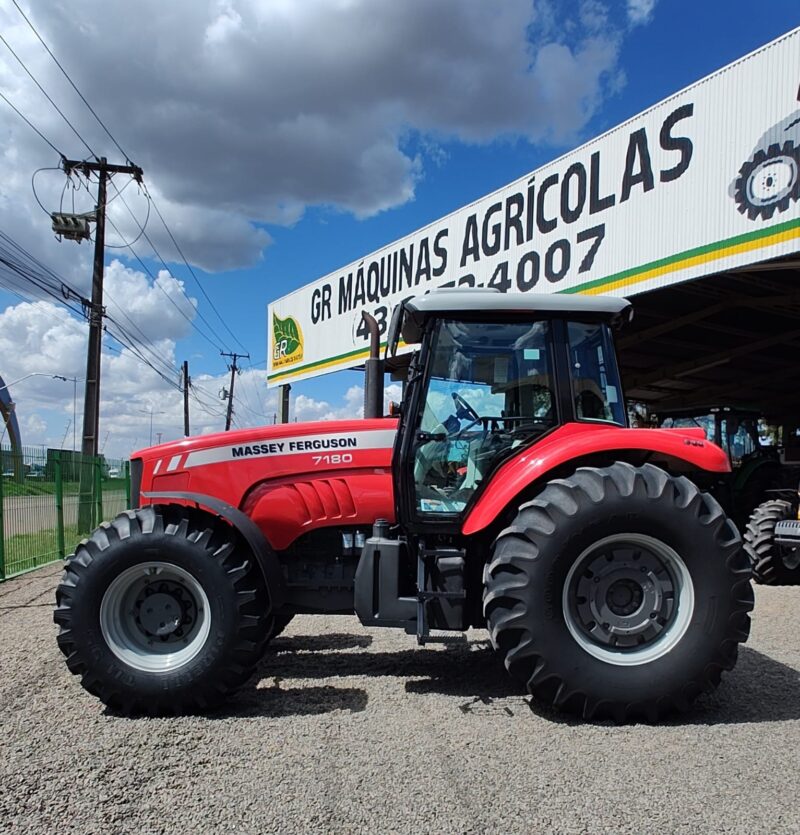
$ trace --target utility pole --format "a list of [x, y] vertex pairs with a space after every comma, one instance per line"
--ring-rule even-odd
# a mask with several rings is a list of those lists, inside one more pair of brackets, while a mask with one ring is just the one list
[[278, 423], [284, 424], [290, 422], [290, 398], [291, 384], [284, 384], [279, 387], [278, 402]]
[[142, 178], [142, 169], [133, 165], [116, 165], [108, 163], [106, 157], [94, 162], [82, 160], [63, 160], [64, 171], [69, 175], [75, 170], [81, 171], [88, 178], [91, 172], [98, 174], [98, 191], [95, 218], [95, 243], [91, 302], [89, 308], [89, 335], [87, 356], [82, 443], [81, 451], [84, 463], [81, 468], [79, 510], [79, 529], [82, 533], [92, 526], [91, 516], [95, 504], [92, 500], [94, 474], [89, 459], [97, 456], [99, 417], [103, 305], [104, 253], [104, 241], [106, 210], [106, 188], [109, 175], [119, 173], [132, 175], [139, 183]]
[[184, 416], [184, 434], [187, 438], [190, 434], [189, 407], [189, 387], [191, 383], [188, 371], [188, 361], [183, 361], [183, 394]]
[[234, 386], [235, 378], [236, 374], [239, 370], [237, 366], [237, 359], [242, 358], [250, 359], [249, 353], [244, 354], [220, 352], [222, 356], [231, 357], [233, 362], [228, 366], [231, 371], [231, 377], [230, 388], [228, 392], [228, 402], [226, 420], [225, 431], [229, 431], [231, 426], [233, 406]]
[[80, 171], [88, 178], [91, 172], [98, 174], [98, 193], [95, 217], [95, 243], [91, 301], [89, 313], [90, 331], [87, 358], [87, 371], [84, 404], [83, 434], [81, 453], [86, 456], [96, 456], [98, 452], [98, 436], [100, 389], [100, 374], [103, 307], [104, 241], [106, 210], [106, 188], [109, 175], [117, 173], [129, 174], [141, 183], [143, 172], [138, 166], [109, 164], [104, 156], [99, 161], [93, 162], [81, 160], [64, 160], [63, 166], [66, 173], [71, 174], [75, 169]]

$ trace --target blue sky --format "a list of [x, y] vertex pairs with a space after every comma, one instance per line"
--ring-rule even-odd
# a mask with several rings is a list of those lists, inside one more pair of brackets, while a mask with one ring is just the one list
[[[31, 12], [31, 18], [121, 144], [145, 170], [145, 178], [219, 313], [257, 364], [265, 359], [267, 303], [517, 178], [800, 24], [797, 0], [769, 0], [754, 11], [753, 3], [632, 0], [490, 3], [468, 0], [460, 7], [475, 25], [453, 26], [452, 44], [435, 40], [450, 38], [448, 22], [423, 19], [437, 5], [442, 15], [457, 0], [417, 3], [415, 20], [382, 1], [373, 3], [364, 33], [354, 33], [343, 17], [357, 13], [360, 0], [311, 0], [291, 23], [295, 32], [307, 27], [307, 63], [321, 62], [309, 79], [290, 78], [291, 58], [263, 67], [245, 51], [217, 53], [246, 32], [255, 57], [270, 49], [251, 35], [258, 20], [249, 0], [184, 3], [182, 21], [152, 2], [153, 32], [125, 33], [126, 4], [110, 2], [123, 20], [109, 16], [110, 45], [100, 49], [54, 11]], [[163, 301], [127, 249], [107, 253], [112, 291], [146, 333], [151, 349], [177, 364], [189, 358], [193, 375], [204, 387], [205, 415], [192, 426], [200, 432], [219, 427], [225, 360]], [[1, 147], [7, 175], [0, 189], [1, 228], [79, 286], [90, 275], [89, 247], [54, 243], [30, 190], [30, 173], [41, 165], [53, 165], [53, 154], [0, 102]], [[24, 308], [19, 297], [0, 290], [0, 373], [8, 381], [32, 372], [83, 376], [82, 323], [65, 321], [66, 311]], [[122, 455], [150, 440], [142, 410], [157, 412], [154, 423], [165, 439], [179, 433], [179, 403], [174, 392], [160, 389], [124, 350], [103, 360], [109, 380], [101, 414], [101, 436], [108, 432], [108, 454]], [[71, 442], [72, 386], [36, 377], [16, 393], [25, 442], [57, 445], [65, 433]], [[0, 23], [26, 64], [66, 110], [92, 146], [106, 139], [78, 104], [10, 4], [2, 2]], [[301, 417], [352, 414], [361, 379], [359, 372], [341, 372], [294, 385]], [[219, 85], [219, 100], [194, 90], [178, 69], [173, 76], [146, 75], [147, 47], [136, 46], [137, 38], [153, 44], [154, 55], [190, 56], [193, 15], [202, 36], [212, 87]], [[61, 148], [75, 147], [75, 137], [37, 96], [8, 54], [0, 54], [0, 87]], [[271, 418], [275, 396], [266, 392], [264, 363], [244, 374], [236, 412], [240, 426]], [[148, 225], [157, 247], [202, 314], [228, 344], [232, 342], [184, 266], [172, 262], [170, 242], [152, 217]], [[310, 113], [320, 138], [306, 147], [306, 132], [284, 145], [271, 133], [271, 107], [294, 126]], [[572, 63], [538, 61], [534, 73], [513, 63], [496, 68], [506, 52], [521, 50], [530, 57], [554, 55], [555, 44]], [[370, 60], [370, 79], [353, 57], [370, 37], [388, 39]], [[539, 98], [527, 113], [497, 104], [497, 116], [488, 113], [505, 93], [527, 103], [527, 84]], [[64, 182], [58, 172], [42, 174], [40, 194], [55, 200]], [[439, 61], [433, 86], [415, 70], [433, 57]], [[163, 265], [144, 249], [138, 251], [154, 276]], [[344, 81], [328, 90], [323, 79], [341, 66]], [[147, 203], [130, 190], [132, 208], [143, 219]], [[117, 213], [122, 232], [130, 241], [138, 230]], [[98, 66], [108, 69], [108, 86], [95, 84]], [[78, 2], [87, 20], [99, 0]], [[281, 2], [283, 21], [295, 14], [293, 5]], [[494, 70], [515, 74], [506, 87]], [[390, 61], [404, 61], [399, 83]], [[487, 6], [492, 30], [483, 44]], [[259, 148], [259, 130], [266, 131], [263, 154]], [[292, 142], [306, 160], [291, 157]], [[35, 362], [14, 355], [39, 354]], [[400, 82], [418, 89], [396, 91]]]

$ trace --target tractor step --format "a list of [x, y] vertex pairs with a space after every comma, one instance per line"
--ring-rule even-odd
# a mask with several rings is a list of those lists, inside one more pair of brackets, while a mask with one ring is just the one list
[[464, 645], [468, 642], [465, 634], [461, 633], [449, 632], [441, 630], [429, 630], [426, 635], [417, 635], [417, 641], [419, 645], [425, 645], [430, 643], [449, 644], [455, 644]]
[[434, 600], [464, 600], [466, 597], [466, 591], [454, 591], [450, 592], [446, 591], [426, 591], [428, 590], [418, 592], [418, 599], [423, 601]]
[[447, 547], [439, 548], [428, 548], [421, 542], [418, 549], [417, 580], [417, 608], [416, 629], [418, 644], [435, 643], [452, 643], [463, 642], [463, 635], [459, 634], [466, 626], [466, 591], [464, 582], [465, 560], [465, 550]]

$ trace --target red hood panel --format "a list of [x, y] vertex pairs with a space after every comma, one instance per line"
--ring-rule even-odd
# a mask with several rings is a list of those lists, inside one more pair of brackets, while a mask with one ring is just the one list
[[305, 531], [325, 525], [371, 526], [376, 517], [394, 519], [394, 502], [391, 473], [391, 461], [397, 423], [393, 418], [276, 425], [190, 438], [142, 450], [133, 456], [143, 458], [141, 486], [142, 503], [157, 503], [159, 493], [182, 492], [214, 496], [235, 507], [244, 508], [276, 548], [284, 548]]
[[372, 420], [319, 421], [304, 423], [279, 424], [194, 436], [138, 450], [132, 454], [130, 458], [141, 458], [147, 460], [159, 457], [172, 456], [192, 451], [223, 447], [231, 445], [251, 445], [257, 442], [267, 442], [310, 435], [325, 435], [379, 429], [389, 429], [396, 430], [397, 420], [384, 418]]

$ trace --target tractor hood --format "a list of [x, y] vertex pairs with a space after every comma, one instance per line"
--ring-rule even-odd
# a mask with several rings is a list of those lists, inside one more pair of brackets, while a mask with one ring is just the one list
[[300, 424], [284, 424], [192, 437], [140, 450], [133, 454], [134, 489], [144, 504], [150, 495], [165, 492], [188, 492], [217, 496], [235, 507], [240, 505], [246, 493], [261, 481], [296, 477], [302, 474], [347, 468], [390, 466], [397, 423], [394, 419], [381, 418], [372, 420], [322, 421]]

